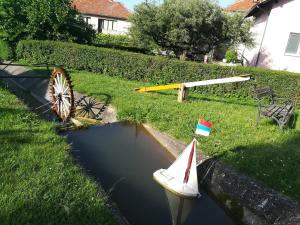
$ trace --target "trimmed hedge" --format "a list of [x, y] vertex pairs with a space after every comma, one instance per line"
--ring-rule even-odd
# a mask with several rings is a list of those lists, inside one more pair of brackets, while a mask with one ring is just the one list
[[259, 87], [267, 86], [271, 86], [277, 94], [284, 96], [299, 96], [300, 84], [300, 74], [249, 67], [231, 67], [215, 65], [209, 65], [192, 62], [187, 62], [155, 56], [151, 56], [117, 50], [80, 45], [71, 43], [27, 40], [28, 41], [22, 41], [18, 44], [16, 52], [18, 57], [25, 60], [29, 63], [42, 63], [47, 62], [53, 64], [62, 65], [68, 68], [79, 70], [86, 70], [94, 72], [103, 73], [112, 76], [119, 76], [127, 79], [144, 81], [157, 84], [161, 84], [203, 80], [229, 77], [238, 75], [249, 74], [253, 75], [256, 81], [252, 81], [232, 84], [213, 85], [196, 88], [192, 90], [203, 93], [230, 96], [245, 97], [253, 96], [253, 89], [255, 84]]
[[238, 55], [236, 51], [232, 50], [228, 50], [225, 54], [225, 58], [227, 63], [233, 63], [237, 62], [238, 58]]
[[135, 47], [137, 46], [133, 46], [133, 44], [129, 36], [125, 35], [114, 35], [99, 33], [101, 34], [97, 34], [97, 43], [101, 45], [108, 46], [110, 45], [115, 46], [131, 47]]
[[0, 40], [0, 61], [3, 60], [7, 60], [11, 58], [12, 56], [12, 51], [10, 47], [7, 42]]
[[115, 49], [128, 51], [132, 52], [143, 53], [145, 54], [150, 52], [150, 50], [141, 47], [135, 43], [133, 41], [129, 36], [125, 35], [113, 35], [100, 33], [100, 34], [97, 35], [97, 40], [95, 46], [100, 47], [111, 48]]

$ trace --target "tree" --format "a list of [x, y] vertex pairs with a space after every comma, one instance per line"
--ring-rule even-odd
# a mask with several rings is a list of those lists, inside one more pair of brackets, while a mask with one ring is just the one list
[[254, 43], [254, 39], [252, 33], [251, 35], [250, 29], [253, 25], [253, 20], [250, 18], [245, 18], [245, 17], [244, 13], [240, 13], [236, 12], [235, 13], [229, 12], [224, 12], [227, 18], [226, 22], [225, 37], [228, 39], [225, 39], [224, 44], [228, 47], [237, 48], [239, 44], [243, 44], [248, 47], [252, 47]]
[[76, 10], [72, 8], [70, 0], [17, 0], [0, 0], [0, 39], [8, 42], [11, 44], [16, 44], [19, 40], [24, 39], [54, 40], [65, 41], [72, 41], [80, 43], [91, 43], [95, 37], [95, 33], [90, 25], [84, 22], [83, 19], [78, 16]]
[[244, 22], [240, 20], [235, 21], [236, 16], [224, 12], [215, 2], [208, 0], [165, 0], [162, 4], [158, 5], [153, 1], [147, 1], [137, 6], [134, 13], [131, 18], [132, 25], [131, 30], [131, 35], [136, 38], [155, 41], [154, 42], [163, 49], [173, 50], [178, 57], [184, 59], [189, 55], [204, 55], [221, 45], [230, 45], [245, 41], [247, 36], [251, 38], [248, 27], [243, 25]]

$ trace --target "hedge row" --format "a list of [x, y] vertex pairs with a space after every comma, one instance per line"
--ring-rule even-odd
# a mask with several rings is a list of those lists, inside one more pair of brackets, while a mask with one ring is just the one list
[[210, 94], [230, 96], [232, 95], [246, 97], [253, 96], [254, 84], [259, 87], [270, 86], [275, 90], [277, 94], [285, 96], [292, 96], [299, 95], [300, 85], [300, 74], [298, 74], [282, 71], [276, 71], [264, 69], [247, 67], [230, 67], [215, 65], [209, 65], [192, 62], [184, 62], [179, 60], [122, 51], [61, 42], [39, 41], [34, 41], [30, 40], [20, 42], [17, 47], [17, 56], [25, 60], [29, 63], [42, 63], [47, 62], [53, 64], [62, 65], [68, 68], [80, 70], [85, 70], [102, 73], [112, 76], [119, 76], [127, 79], [144, 81], [159, 84], [193, 81], [221, 78], [247, 74], [252, 74], [256, 81], [252, 81], [233, 84], [212, 85], [203, 87], [195, 88], [193, 91]]
[[97, 34], [97, 40], [95, 45], [98, 47], [112, 48], [115, 49], [128, 51], [132, 52], [143, 53], [145, 54], [150, 52], [152, 50], [144, 48], [143, 48], [135, 43], [134, 42], [129, 36], [125, 35], [114, 35], [99, 33], [101, 34]]
[[9, 45], [5, 42], [1, 40], [0, 41], [0, 61], [5, 60], [7, 60], [11, 58], [12, 56], [12, 51]]

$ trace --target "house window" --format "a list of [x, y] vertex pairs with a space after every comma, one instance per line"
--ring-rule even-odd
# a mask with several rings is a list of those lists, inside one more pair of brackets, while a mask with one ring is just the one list
[[114, 30], [115, 26], [115, 21], [111, 20], [109, 20], [108, 23], [108, 30]]
[[104, 20], [103, 27], [104, 30], [114, 30], [115, 28], [115, 21], [111, 20]]
[[300, 55], [300, 50], [299, 46], [300, 42], [300, 34], [298, 33], [290, 33], [289, 39], [288, 42], [285, 53], [287, 54]]
[[89, 24], [89, 22], [91, 18], [92, 17], [83, 17], [84, 21]]
[[102, 33], [102, 31], [104, 28], [104, 20], [102, 19], [98, 19], [98, 33]]

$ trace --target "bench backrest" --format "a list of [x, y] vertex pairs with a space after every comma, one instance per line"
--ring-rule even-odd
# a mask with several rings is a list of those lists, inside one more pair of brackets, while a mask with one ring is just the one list
[[266, 96], [271, 98], [272, 100], [274, 96], [274, 93], [271, 87], [265, 87], [263, 88], [257, 89], [256, 88], [254, 92], [256, 96], [259, 100], [263, 97]]

